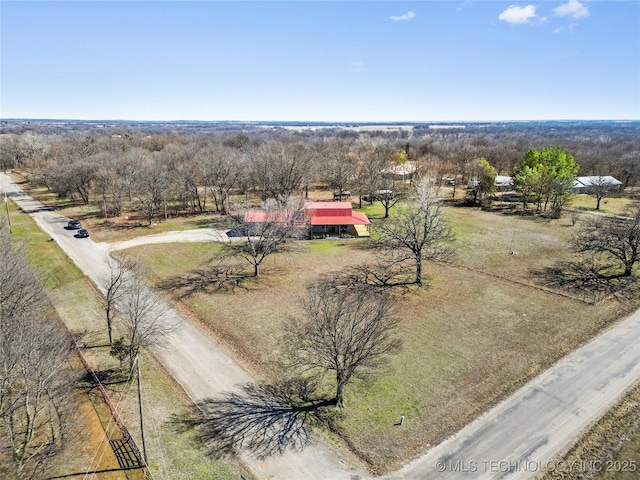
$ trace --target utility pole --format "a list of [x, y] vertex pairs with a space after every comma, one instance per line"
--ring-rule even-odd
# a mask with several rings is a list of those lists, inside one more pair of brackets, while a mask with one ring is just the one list
[[11, 234], [12, 232], [12, 228], [10, 216], [8, 203], [8, 199], [6, 193], [4, 195], [4, 201], [6, 208], [7, 215], [9, 228], [9, 233]]
[[136, 357], [137, 369], [137, 381], [138, 391], [139, 411], [140, 421], [141, 437], [143, 453], [143, 458], [145, 466], [148, 466], [147, 457], [145, 439], [144, 434], [143, 419], [143, 415], [141, 397], [141, 380], [140, 369], [139, 356]]

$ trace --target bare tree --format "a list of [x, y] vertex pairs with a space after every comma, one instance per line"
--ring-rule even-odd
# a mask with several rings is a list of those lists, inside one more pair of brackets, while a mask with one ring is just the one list
[[592, 220], [574, 239], [574, 246], [578, 252], [589, 252], [607, 262], [611, 260], [619, 262], [623, 268], [621, 276], [628, 277], [632, 275], [634, 266], [640, 262], [640, 204], [636, 204], [631, 211], [628, 218], [623, 218], [610, 216], [600, 217]]
[[145, 218], [150, 226], [155, 216], [159, 213], [167, 196], [168, 183], [167, 182], [167, 170], [158, 162], [152, 162], [143, 166], [139, 172], [136, 183], [137, 197], [136, 208]]
[[102, 304], [108, 332], [109, 344], [113, 346], [113, 326], [115, 318], [117, 303], [122, 299], [126, 292], [127, 283], [132, 279], [131, 274], [139, 270], [138, 263], [133, 259], [129, 257], [125, 257], [119, 262], [107, 256], [107, 261], [109, 268], [109, 273], [104, 276], [100, 281], [100, 286], [103, 291]]
[[306, 297], [302, 301], [303, 317], [294, 320], [287, 341], [291, 348], [291, 353], [296, 365], [306, 372], [332, 373], [335, 377], [335, 403], [338, 408], [344, 408], [344, 388], [355, 378], [369, 374], [384, 363], [388, 356], [399, 349], [400, 342], [396, 335], [398, 320], [394, 313], [393, 302], [385, 291], [362, 285], [342, 286], [327, 282], [318, 282], [308, 288]]
[[160, 345], [165, 337], [171, 333], [177, 326], [168, 319], [167, 310], [158, 295], [148, 288], [140, 278], [133, 275], [127, 283], [126, 291], [120, 303], [123, 322], [123, 337], [117, 342], [129, 361], [129, 371], [132, 370], [136, 358], [141, 348], [151, 346]]
[[611, 184], [609, 179], [605, 176], [597, 176], [593, 178], [589, 186], [589, 191], [596, 199], [596, 205], [595, 210], [600, 210], [600, 206], [602, 199], [608, 196], [613, 192], [617, 190], [616, 186]]
[[229, 202], [229, 198], [231, 190], [242, 183], [242, 178], [244, 174], [244, 168], [241, 151], [233, 148], [216, 144], [207, 146], [200, 151], [196, 161], [200, 164], [203, 171], [204, 182], [212, 196], [216, 207], [216, 211], [226, 214]]
[[52, 458], [63, 448], [66, 435], [73, 424], [73, 417], [76, 410], [75, 397], [73, 393], [77, 375], [71, 368], [72, 342], [67, 332], [60, 324], [52, 307], [48, 304], [44, 290], [31, 268], [19, 251], [12, 246], [3, 231], [0, 231], [0, 477], [22, 479], [41, 478]]
[[619, 170], [620, 178], [623, 184], [621, 189], [625, 189], [631, 185], [636, 185], [640, 179], [640, 150], [637, 149], [623, 154], [620, 160]]
[[371, 205], [376, 198], [375, 192], [383, 189], [383, 183], [384, 179], [383, 174], [384, 169], [389, 165], [392, 157], [391, 152], [385, 142], [378, 140], [364, 140], [360, 143], [357, 155], [359, 160], [358, 166], [362, 193], [369, 197]]
[[253, 267], [253, 275], [258, 278], [260, 271], [260, 267], [265, 259], [274, 254], [291, 251], [295, 246], [292, 240], [300, 238], [307, 232], [302, 205], [289, 201], [284, 207], [267, 205], [264, 211], [258, 212], [248, 212], [248, 215], [239, 215], [235, 217], [238, 226], [234, 231], [243, 236], [245, 241], [220, 242], [223, 256], [229, 256], [243, 259]]
[[347, 143], [338, 141], [332, 141], [323, 147], [322, 156], [327, 160], [322, 167], [321, 176], [323, 181], [327, 183], [329, 187], [335, 190], [340, 194], [347, 189], [356, 176], [355, 169], [354, 155], [349, 155], [350, 147]]
[[15, 170], [23, 169], [28, 161], [42, 149], [32, 135], [19, 135], [11, 134], [9, 135], [3, 135], [2, 144], [0, 151], [0, 170], [17, 169]]
[[285, 205], [294, 191], [298, 190], [302, 186], [312, 158], [308, 149], [302, 144], [271, 142], [261, 145], [251, 156], [251, 173], [254, 183], [258, 186], [264, 200], [271, 198], [275, 200], [281, 205]]
[[89, 202], [92, 183], [97, 169], [96, 163], [92, 157], [98, 153], [97, 146], [93, 137], [76, 135], [51, 150], [51, 156], [54, 163], [48, 171], [48, 186], [57, 193], [59, 197], [66, 197], [72, 200], [79, 198], [85, 205]]
[[449, 259], [454, 252], [448, 244], [453, 238], [452, 234], [446, 223], [441, 207], [435, 195], [435, 188], [427, 182], [420, 182], [417, 186], [415, 200], [410, 204], [398, 209], [393, 217], [377, 226], [380, 236], [379, 243], [387, 252], [395, 257], [395, 263], [399, 258], [413, 261], [415, 268], [415, 283], [422, 287], [422, 260], [432, 260], [443, 261]]

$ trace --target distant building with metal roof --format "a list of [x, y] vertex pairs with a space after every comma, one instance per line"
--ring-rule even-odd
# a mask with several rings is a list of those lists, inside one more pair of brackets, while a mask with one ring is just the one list
[[593, 193], [599, 189], [604, 189], [608, 191], [614, 191], [619, 190], [622, 186], [622, 182], [611, 176], [608, 175], [604, 176], [585, 176], [577, 177], [571, 190], [572, 193], [581, 193], [586, 194]]

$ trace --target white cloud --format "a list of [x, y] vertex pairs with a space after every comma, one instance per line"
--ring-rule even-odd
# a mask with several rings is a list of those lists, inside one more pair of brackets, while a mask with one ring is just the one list
[[556, 16], [567, 16], [571, 18], [576, 19], [583, 18], [589, 16], [589, 9], [578, 0], [570, 0], [565, 4], [561, 5], [553, 10]]
[[410, 11], [405, 14], [400, 16], [391, 16], [390, 19], [394, 21], [407, 21], [412, 19], [417, 15], [412, 11]]
[[464, 0], [456, 9], [456, 11], [460, 12], [461, 11], [472, 4], [472, 1], [470, 0]]
[[346, 71], [350, 73], [355, 73], [368, 71], [364, 63], [362, 62], [352, 62], [349, 66]]
[[537, 18], [535, 5], [517, 6], [512, 5], [500, 14], [498, 18], [512, 24], [522, 24], [533, 23]]

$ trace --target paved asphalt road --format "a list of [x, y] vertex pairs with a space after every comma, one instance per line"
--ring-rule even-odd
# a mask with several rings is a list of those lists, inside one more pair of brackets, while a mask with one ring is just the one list
[[553, 467], [552, 458], [566, 448], [630, 388], [640, 379], [640, 310], [636, 312], [602, 334], [586, 345], [568, 355], [548, 370], [531, 381], [502, 403], [423, 456], [410, 463], [390, 478], [419, 479], [521, 479], [531, 478], [548, 467]]
[[[518, 479], [533, 478], [543, 469], [548, 467], [556, 454], [567, 447], [594, 421], [598, 418], [640, 378], [640, 310], [603, 333], [588, 344], [570, 354], [497, 406], [442, 443], [385, 479]], [[171, 337], [167, 346], [154, 352], [195, 401], [212, 397], [228, 391], [238, 391], [239, 386], [251, 382], [249, 376], [229, 359], [221, 347], [207, 332], [181, 318], [180, 327]], [[340, 479], [367, 478], [364, 474], [348, 464], [323, 443], [318, 442], [301, 452], [297, 451], [260, 460], [248, 452], [243, 452], [243, 457], [260, 478], [287, 479]], [[67, 219], [47, 210], [20, 193], [19, 188], [0, 176], [1, 184], [24, 210], [30, 211], [42, 229], [50, 234], [94, 282], [106, 269], [105, 245], [99, 246], [89, 239], [74, 239], [70, 232], [64, 230]], [[161, 241], [160, 236], [155, 236], [154, 242]], [[174, 312], [176, 322], [180, 317]]]

